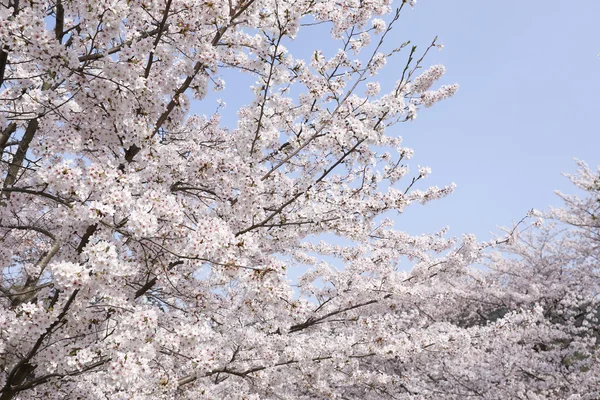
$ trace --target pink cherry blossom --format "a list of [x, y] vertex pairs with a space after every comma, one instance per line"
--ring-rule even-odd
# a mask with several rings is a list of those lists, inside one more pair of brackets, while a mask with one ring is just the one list
[[[394, 224], [391, 216], [451, 194], [455, 185], [426, 186], [429, 167], [409, 164], [414, 151], [402, 144], [400, 124], [414, 119], [420, 110], [455, 94], [457, 85], [438, 86], [445, 67], [435, 66], [418, 75], [436, 41], [424, 48], [392, 47], [391, 28], [400, 23], [415, 1], [164, 0], [15, 1], [0, 9], [0, 265], [0, 399], [333, 399], [597, 398], [600, 373], [597, 361], [598, 291], [598, 174], [583, 164], [571, 181], [588, 194], [585, 198], [564, 196], [566, 208], [532, 214], [496, 241], [481, 244], [472, 234], [448, 239], [446, 229], [413, 237]], [[213, 105], [209, 92], [221, 90], [226, 101], [230, 88], [252, 99], [238, 109], [235, 121], [221, 121], [222, 99]], [[293, 40], [325, 25], [330, 35], [303, 56]], [[398, 72], [396, 85], [384, 87], [372, 77], [385, 69]], [[234, 74], [253, 79], [250, 87], [240, 85]]]

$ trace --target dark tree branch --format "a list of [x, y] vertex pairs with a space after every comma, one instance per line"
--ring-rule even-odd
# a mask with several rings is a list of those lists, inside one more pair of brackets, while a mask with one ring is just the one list
[[[154, 130], [151, 136], [154, 137], [159, 132], [161, 128], [168, 119], [174, 109], [179, 103], [179, 96], [183, 94], [189, 87], [199, 72], [205, 68], [204, 64], [200, 62], [197, 62], [194, 67], [193, 73], [186, 77], [186, 78], [180, 87], [176, 91], [167, 105], [166, 109], [160, 116], [155, 125]], [[212, 46], [217, 46], [219, 42], [229, 27], [234, 24], [234, 20], [244, 12], [256, 0], [250, 0], [241, 6], [235, 11], [231, 17], [229, 25], [225, 25], [218, 29], [211, 43]]]
[[9, 167], [8, 172], [3, 185], [3, 188], [7, 188], [13, 185], [17, 179], [18, 173], [24, 160], [30, 144], [39, 126], [38, 119], [34, 117], [28, 124], [22, 139], [20, 143]]
[[55, 320], [39, 337], [31, 349], [11, 370], [7, 376], [5, 385], [0, 391], [1, 395], [0, 400], [12, 400], [19, 391], [18, 388], [32, 371], [36, 368], [30, 363], [44, 341], [63, 320], [75, 299], [80, 289], [76, 289], [72, 293], [65, 304], [62, 310]]
[[[141, 288], [136, 291], [135, 296], [135, 300], [143, 295], [155, 285], [157, 281], [158, 276], [155, 276], [155, 277], [146, 282]], [[179, 265], [183, 264], [183, 260], [179, 260], [170, 263], [167, 268], [167, 270], [170, 270], [176, 266]]]
[[268, 98], [268, 94], [272, 79], [274, 70], [275, 63], [277, 58], [277, 54], [283, 35], [279, 35], [272, 54], [271, 59], [268, 76], [264, 86], [263, 99], [261, 103], [260, 110], [259, 118], [258, 118], [256, 131], [251, 145], [250, 154], [251, 156], [254, 152], [256, 143], [260, 137], [260, 132], [262, 125], [262, 121], [264, 117], [264, 113], [266, 104]]
[[317, 318], [310, 318], [306, 321], [304, 323], [291, 326], [288, 332], [291, 333], [297, 332], [304, 329], [322, 322], [326, 319], [332, 316], [369, 305], [374, 304], [378, 302], [378, 300], [371, 300], [366, 302], [358, 304], [337, 310]]
[[64, 33], [64, 7], [62, 3], [62, 0], [57, 0], [56, 5], [56, 14], [55, 27], [54, 32], [55, 30], [55, 36], [59, 43], [61, 44]]
[[238, 236], [260, 227], [263, 227], [276, 216], [280, 214], [287, 206], [291, 204], [301, 196], [313, 187], [320, 183], [323, 179], [329, 175], [329, 173], [344, 161], [346, 157], [353, 153], [366, 139], [361, 139], [348, 151], [341, 156], [338, 160], [327, 169], [323, 173], [315, 182], [308, 186], [305, 190], [301, 191], [296, 194], [290, 199], [283, 204], [261, 222], [254, 224], [249, 227], [242, 230], [236, 233], [235, 236]]
[[54, 373], [42, 376], [29, 381], [25, 384], [19, 386], [13, 387], [14, 392], [18, 392], [30, 389], [44, 383], [47, 383], [50, 379], [55, 378], [63, 378], [69, 376], [77, 376], [107, 363], [111, 359], [107, 358], [93, 363], [86, 366], [78, 370], [68, 371], [64, 373]]
[[3, 191], [10, 193], [14, 192], [28, 194], [47, 198], [52, 200], [58, 203], [66, 206], [71, 208], [71, 204], [57, 196], [46, 192], [41, 191], [37, 191], [18, 187], [12, 187], [10, 188], [4, 188]]
[[11, 122], [1, 133], [0, 131], [0, 153], [3, 152], [4, 148], [7, 146], [8, 140], [12, 134], [16, 131], [17, 126], [15, 122]]
[[8, 50], [5, 46], [5, 48], [0, 50], [0, 87], [3, 85], [4, 81], [5, 72], [8, 61]]
[[52, 233], [45, 229], [36, 226], [20, 225], [0, 225], [0, 228], [14, 229], [19, 230], [29, 230], [37, 232], [42, 234], [48, 237], [53, 240], [56, 240], [55, 236]]
[[[114, 47], [110, 49], [105, 53], [96, 53], [84, 55], [78, 58], [80, 62], [93, 61], [103, 58], [107, 55], [111, 55], [116, 53], [120, 51], [125, 47], [130, 46], [134, 40], [132, 39]], [[154, 29], [154, 30], [146, 32], [142, 32], [139, 37], [138, 40], [147, 38], [156, 34], [159, 32], [159, 28]]]
[[96, 231], [99, 225], [95, 224], [88, 226], [88, 227], [79, 244], [76, 250], [78, 254], [81, 254], [83, 250], [87, 245], [88, 244], [91, 237]]
[[[157, 49], [156, 48], [160, 41], [162, 33], [164, 32], [169, 13], [170, 8], [173, 0], [167, 0], [167, 2], [159, 28], [158, 33], [153, 44], [153, 49]], [[151, 68], [153, 62], [154, 50], [150, 51], [150, 52], [146, 68], [145, 69], [144, 78], [148, 78]]]

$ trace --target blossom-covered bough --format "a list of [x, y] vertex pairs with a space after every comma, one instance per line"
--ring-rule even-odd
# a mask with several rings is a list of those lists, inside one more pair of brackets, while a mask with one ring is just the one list
[[[563, 235], [547, 270], [547, 248], [541, 249], [539, 260], [512, 234], [506, 245], [523, 257], [494, 260], [489, 275], [467, 269], [486, 245], [467, 235], [460, 244], [440, 233], [415, 237], [394, 229], [384, 214], [445, 196], [453, 187], [418, 190], [413, 185], [429, 173], [427, 167], [411, 174], [406, 163], [413, 151], [402, 146], [398, 123], [413, 120], [418, 110], [454, 94], [456, 85], [431, 88], [444, 72], [442, 65], [419, 71], [427, 52], [438, 45], [435, 40], [421, 52], [407, 43], [392, 49], [384, 44], [398, 19], [413, 5], [408, 2], [308, 0], [98, 0], [3, 1], [0, 10], [0, 264], [0, 399], [49, 399], [464, 398], [469, 395], [490, 398], [562, 398], [571, 393], [592, 393], [597, 375], [593, 313], [596, 309], [595, 265], [597, 224], [583, 234]], [[224, 84], [219, 76], [227, 68], [256, 78], [253, 102], [239, 110], [236, 129], [224, 129], [218, 112], [205, 116], [191, 115], [190, 106]], [[307, 59], [296, 59], [288, 48], [298, 34], [325, 23], [341, 49], [331, 56], [317, 50]], [[375, 75], [388, 62], [397, 66], [398, 82], [382, 94]], [[535, 285], [546, 270], [554, 286]], [[338, 237], [333, 243], [316, 242], [324, 233]], [[585, 212], [560, 214], [571, 223]], [[293, 268], [304, 271], [296, 280], [287, 275]]]

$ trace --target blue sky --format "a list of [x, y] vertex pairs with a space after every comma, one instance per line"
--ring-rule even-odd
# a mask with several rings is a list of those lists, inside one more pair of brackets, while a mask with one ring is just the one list
[[431, 231], [439, 224], [450, 224], [452, 235], [470, 231], [486, 241], [498, 225], [508, 225], [524, 216], [528, 209], [562, 204], [553, 190], [575, 193], [574, 188], [560, 173], [576, 171], [573, 157], [585, 160], [593, 167], [600, 165], [600, 136], [598, 132], [598, 118], [600, 111], [600, 23], [600, 2], [592, 0], [567, 2], [530, 0], [518, 2], [421, 0], [404, 21], [404, 34], [425, 42], [433, 34], [437, 34], [446, 49], [429, 57], [429, 63], [442, 63], [447, 67], [446, 82], [459, 82], [461, 87], [456, 96], [425, 111], [404, 132], [405, 143], [415, 149], [415, 162], [430, 165], [433, 170], [430, 181], [437, 184], [453, 181], [458, 185], [456, 192], [448, 198], [408, 212], [401, 218], [410, 232]]
[[[445, 50], [431, 52], [424, 65], [444, 64], [448, 71], [440, 84], [459, 83], [460, 89], [456, 96], [421, 112], [415, 121], [394, 127], [395, 133], [403, 137], [405, 145], [416, 150], [411, 166], [429, 165], [434, 173], [419, 186], [457, 184], [457, 190], [449, 197], [423, 206], [415, 205], [398, 218], [398, 228], [414, 234], [436, 231], [450, 225], [450, 234], [475, 233], [481, 241], [491, 239], [490, 233], [519, 220], [532, 208], [543, 209], [561, 204], [553, 192], [557, 189], [574, 194], [574, 187], [560, 174], [577, 170], [573, 158], [583, 159], [593, 167], [600, 165], [600, 137], [597, 126], [600, 113], [600, 22], [600, 0], [580, 0], [568, 2], [531, 0], [516, 2], [473, 0], [419, 0], [414, 9], [406, 9], [392, 33], [390, 46], [394, 47], [407, 40], [424, 49], [437, 34]], [[250, 100], [250, 92], [246, 89], [251, 80], [230, 79], [226, 73], [227, 87], [224, 92], [211, 94], [205, 103], [221, 97], [229, 104], [223, 112], [225, 125], [235, 125], [235, 111], [240, 104]], [[318, 32], [303, 36], [301, 31], [298, 40], [290, 47], [308, 55], [325, 44]], [[379, 77], [383, 89], [390, 88], [400, 76], [400, 58], [396, 67], [386, 68]], [[336, 50], [335, 45], [324, 50]]]

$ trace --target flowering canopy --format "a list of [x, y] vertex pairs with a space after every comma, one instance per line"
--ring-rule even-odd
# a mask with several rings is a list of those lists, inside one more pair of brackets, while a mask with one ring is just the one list
[[[598, 238], [595, 218], [586, 231], [561, 236], [557, 247], [528, 246], [513, 238], [505, 244], [522, 258], [493, 258], [489, 274], [467, 269], [486, 247], [467, 235], [460, 244], [441, 233], [414, 237], [395, 229], [383, 214], [447, 195], [453, 187], [418, 190], [412, 186], [430, 172], [425, 166], [412, 175], [406, 163], [413, 151], [403, 147], [394, 125], [414, 119], [419, 108], [453, 95], [457, 85], [432, 88], [445, 71], [441, 65], [417, 73], [434, 42], [421, 53], [407, 43], [389, 50], [383, 41], [410, 3], [403, 1], [395, 8], [389, 1], [223, 0], [4, 0], [0, 9], [0, 264], [0, 399], [92, 399], [425, 398], [478, 396], [488, 398], [541, 398], [591, 392], [596, 375], [593, 319], [598, 287], [589, 281], [597, 259], [588, 245]], [[240, 109], [235, 129], [223, 128], [218, 111], [207, 116], [190, 115], [190, 106], [224, 85], [219, 72], [225, 69], [247, 73], [256, 79], [252, 103]], [[294, 58], [287, 47], [301, 30], [326, 23], [341, 49], [330, 57], [316, 50], [309, 59]], [[405, 55], [394, 86], [385, 90], [373, 79], [380, 69]], [[575, 207], [555, 216], [578, 226], [588, 209]], [[306, 271], [292, 284], [287, 272], [293, 267]], [[335, 244], [315, 241], [325, 233], [337, 237]]]

